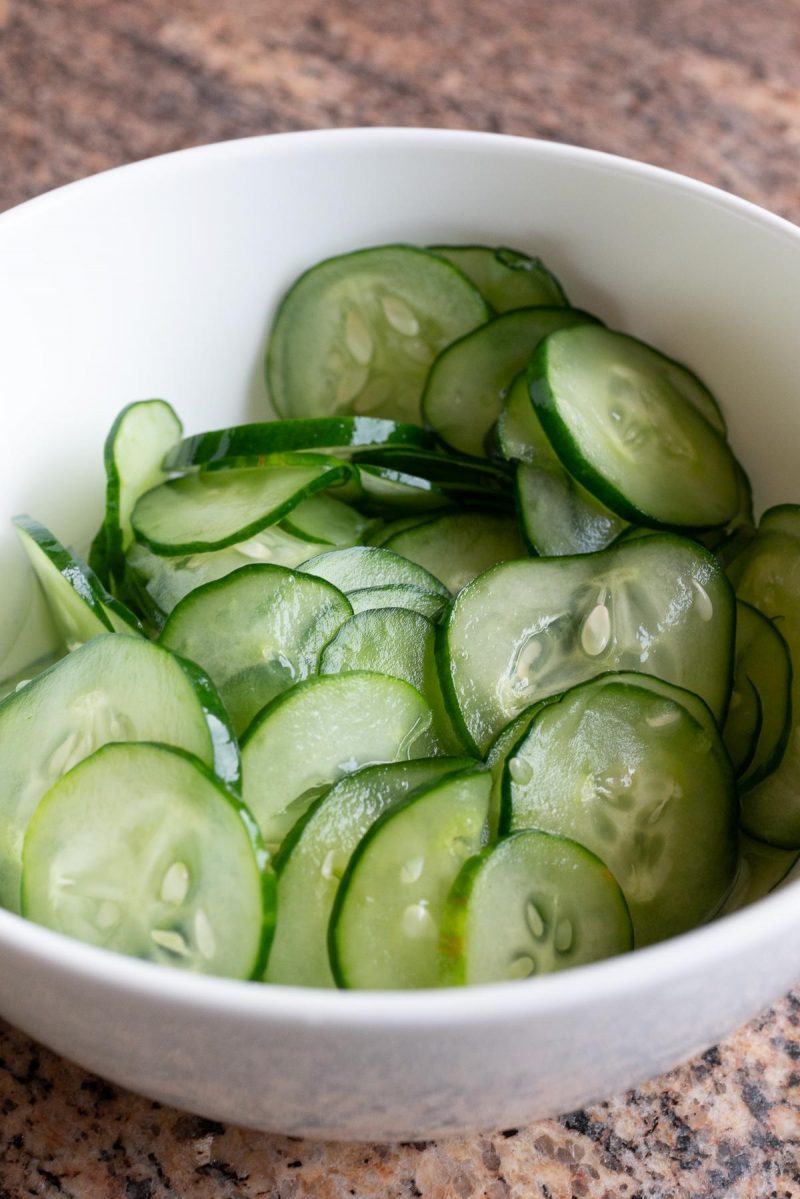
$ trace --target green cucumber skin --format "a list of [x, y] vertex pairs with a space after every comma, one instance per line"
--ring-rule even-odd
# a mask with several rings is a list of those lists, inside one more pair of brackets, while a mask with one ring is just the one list
[[191, 683], [206, 720], [211, 740], [214, 774], [234, 793], [241, 795], [242, 780], [241, 759], [238, 743], [225, 708], [217, 689], [205, 671], [194, 662], [174, 652], [165, 650], [178, 662]]
[[[490, 258], [510, 272], [525, 271], [534, 271], [542, 277], [544, 288], [552, 293], [547, 298], [547, 305], [568, 307], [569, 303], [562, 284], [539, 257], [505, 246], [493, 247], [475, 244], [441, 244], [428, 247], [431, 252], [448, 260], [469, 277], [481, 293], [492, 311], [498, 314], [520, 306], [515, 302], [507, 305], [499, 302], [498, 287], [481, 285], [483, 281], [477, 277], [477, 272], [471, 275], [463, 261], [464, 255], [474, 253]], [[522, 267], [516, 265], [519, 261], [526, 264]]]
[[19, 514], [12, 519], [12, 524], [32, 541], [62, 577], [65, 583], [87, 605], [87, 610], [98, 622], [97, 634], [113, 631], [111, 623], [103, 608], [104, 591], [92, 571], [91, 575], [68, 549], [43, 525], [27, 514]]

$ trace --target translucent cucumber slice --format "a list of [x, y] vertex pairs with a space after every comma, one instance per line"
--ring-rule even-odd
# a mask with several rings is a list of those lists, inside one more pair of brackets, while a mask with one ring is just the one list
[[325, 579], [345, 593], [366, 588], [397, 584], [415, 586], [432, 593], [437, 593], [449, 599], [450, 593], [443, 583], [435, 576], [424, 568], [385, 548], [366, 546], [354, 546], [321, 554], [308, 560], [303, 566], [304, 571]]
[[734, 598], [726, 578], [714, 556], [691, 541], [665, 533], [617, 545], [598, 554], [503, 563], [475, 579], [458, 595], [440, 633], [440, 671], [449, 708], [467, 745], [483, 753], [506, 724], [531, 703], [607, 670], [635, 670], [660, 677], [701, 695], [719, 720], [724, 718], [730, 693], [734, 629]]
[[503, 397], [512, 380], [525, 365], [543, 338], [554, 331], [597, 321], [587, 313], [563, 307], [548, 308], [527, 308], [504, 313], [445, 348], [431, 367], [422, 397], [422, 411], [426, 424], [449, 446], [463, 453], [482, 456], [487, 435], [499, 416]]
[[164, 464], [166, 470], [185, 470], [211, 463], [234, 463], [239, 460], [279, 453], [309, 450], [325, 453], [350, 454], [353, 450], [386, 445], [408, 445], [427, 447], [433, 444], [431, 434], [420, 426], [375, 417], [357, 416], [296, 419], [246, 424], [198, 434], [181, 441], [167, 453]]
[[301, 275], [282, 301], [272, 329], [267, 358], [267, 377], [270, 396], [278, 413], [283, 417], [337, 416], [351, 413], [419, 422], [419, 398], [430, 363], [444, 346], [486, 321], [489, 310], [477, 289], [460, 271], [434, 255], [411, 246], [391, 245], [371, 248], [325, 260]]
[[670, 698], [663, 679], [659, 691], [606, 675], [570, 689], [558, 701], [543, 705], [506, 764], [501, 831], [535, 828], [573, 838], [603, 860], [620, 884], [631, 913], [638, 947], [696, 927], [719, 911], [733, 883], [737, 865], [737, 812], [733, 770], [709, 711], [700, 723], [684, 703], [684, 691], [675, 687]]
[[445, 492], [456, 497], [472, 493], [479, 497], [488, 497], [485, 502], [498, 502], [510, 494], [513, 478], [512, 470], [503, 461], [495, 462], [466, 456], [401, 446], [386, 446], [358, 452], [352, 456], [352, 463], [359, 467], [370, 465], [405, 473], [434, 483]]
[[724, 730], [724, 740], [734, 761], [738, 761], [740, 790], [746, 790], [765, 778], [778, 766], [784, 754], [791, 729], [792, 665], [787, 645], [777, 626], [749, 604], [738, 600], [735, 652], [734, 682], [729, 713]]
[[537, 305], [552, 306], [566, 306], [568, 302], [559, 281], [538, 257], [532, 257], [522, 252], [504, 247], [468, 246], [443, 246], [430, 247], [433, 252], [449, 261], [471, 279], [495, 312]]
[[433, 514], [420, 512], [391, 520], [376, 522], [376, 526], [366, 539], [367, 544], [381, 547], [396, 533], [415, 527], [432, 519]]
[[739, 846], [739, 868], [734, 886], [720, 913], [726, 915], [739, 910], [757, 901], [773, 891], [792, 873], [800, 857], [800, 851], [780, 849], [741, 834]]
[[110, 576], [119, 582], [123, 577], [126, 551], [133, 540], [131, 519], [134, 506], [142, 495], [164, 482], [167, 476], [163, 464], [166, 453], [179, 441], [183, 431], [181, 422], [170, 405], [159, 399], [134, 402], [123, 408], [111, 427], [105, 444], [104, 455], [107, 480], [103, 546], [103, 558]]
[[[800, 848], [800, 735], [798, 728], [800, 705], [800, 536], [792, 533], [793, 516], [787, 505], [783, 511], [774, 510], [763, 518], [758, 534], [728, 568], [739, 599], [758, 609], [781, 635], [789, 651], [792, 673], [789, 731], [782, 756], [771, 764], [770, 773], [752, 787], [742, 799], [742, 826], [752, 837], [786, 849]], [[776, 674], [759, 652], [755, 657], [766, 669], [761, 683], [750, 674], [761, 695], [767, 721], [767, 695], [780, 697], [784, 666]], [[780, 711], [779, 697], [775, 705]]]
[[400, 989], [438, 986], [440, 979], [439, 935], [447, 896], [462, 863], [480, 849], [485, 829], [491, 780], [487, 772], [473, 769], [447, 777], [397, 802], [371, 825], [353, 853], [338, 889], [329, 927], [329, 953], [333, 975], [340, 987], [370, 989]]
[[399, 554], [436, 575], [454, 595], [479, 574], [500, 562], [529, 557], [514, 520], [499, 514], [480, 512], [459, 512], [443, 514], [424, 523], [395, 533], [384, 542], [385, 548]]
[[22, 843], [27, 825], [42, 796], [61, 776], [101, 746], [112, 741], [158, 740], [193, 753], [230, 783], [238, 778], [238, 754], [220, 702], [197, 667], [181, 661], [164, 649], [141, 638], [108, 634], [91, 640], [6, 698], [0, 708], [0, 905], [18, 912]]
[[427, 479], [390, 468], [363, 464], [358, 466], [358, 477], [364, 492], [364, 501], [370, 512], [389, 517], [400, 514], [417, 513], [423, 514], [452, 505], [452, 500], [443, 488]]
[[434, 758], [367, 767], [345, 777], [320, 799], [292, 829], [274, 863], [278, 881], [279, 917], [264, 980], [273, 983], [325, 987], [335, 986], [329, 962], [327, 938], [330, 917], [339, 884], [355, 848], [372, 823], [393, 804], [416, 789], [473, 764], [466, 758]]
[[324, 493], [320, 493], [302, 501], [282, 522], [283, 529], [291, 535], [315, 544], [344, 547], [362, 543], [375, 522], [363, 515], [347, 504]]
[[736, 461], [719, 431], [708, 422], [695, 404], [697, 388], [694, 376], [641, 341], [596, 325], [585, 325], [552, 333], [536, 351], [531, 368], [531, 391], [543, 428], [564, 466], [583, 486], [624, 519], [663, 526], [703, 527], [725, 525], [738, 510], [739, 490]]
[[344, 463], [333, 467], [323, 458], [318, 462], [279, 464], [211, 471], [171, 480], [148, 492], [137, 503], [131, 518], [136, 538], [158, 554], [176, 556], [221, 549], [246, 540], [279, 521], [308, 496], [348, 477], [351, 469]]
[[415, 688], [398, 679], [367, 672], [358, 672], [313, 678], [295, 685], [264, 708], [242, 738], [243, 794], [271, 849], [276, 847], [322, 789], [363, 766], [428, 756], [436, 751], [430, 707]]
[[624, 953], [633, 948], [632, 921], [621, 889], [604, 863], [583, 846], [567, 838], [539, 831], [519, 831], [468, 860], [461, 869], [448, 898], [442, 922], [442, 981], [447, 985], [468, 985], [514, 980], [551, 973]]
[[755, 754], [763, 725], [763, 707], [759, 693], [749, 678], [739, 671], [737, 664], [728, 712], [723, 730], [723, 738], [736, 774], [739, 779], [749, 767]]
[[167, 557], [156, 554], [145, 546], [134, 544], [128, 552], [124, 587], [136, 600], [156, 629], [163, 627], [166, 617], [183, 598], [198, 587], [255, 562], [297, 568], [315, 552], [325, 552], [328, 547], [322, 543], [314, 544], [290, 534], [280, 525], [274, 525], [242, 542], [221, 550], [183, 556]]
[[434, 715], [434, 725], [439, 741], [450, 752], [461, 752], [462, 748], [446, 710], [437, 669], [435, 647], [436, 639], [434, 622], [422, 613], [404, 608], [386, 608], [365, 609], [344, 622], [321, 654], [319, 674], [338, 674], [354, 670], [371, 671], [402, 679], [414, 686], [429, 703]]
[[448, 606], [449, 601], [439, 592], [433, 592], [408, 584], [386, 584], [388, 585], [357, 589], [348, 593], [348, 598], [355, 614], [371, 610], [403, 608], [420, 614], [432, 621], [438, 621]]
[[237, 733], [241, 733], [269, 701], [318, 670], [322, 650], [353, 612], [344, 594], [323, 580], [275, 565], [251, 564], [193, 591], [178, 604], [168, 619], [160, 637], [161, 645], [199, 664], [209, 674], [218, 689]]
[[25, 837], [23, 857], [22, 911], [29, 919], [84, 942], [152, 962], [198, 973], [245, 978], [261, 976], [274, 920], [274, 877], [266, 865], [267, 856], [251, 816], [241, 803], [197, 758], [160, 744], [117, 744], [104, 746], [55, 783], [36, 810]]

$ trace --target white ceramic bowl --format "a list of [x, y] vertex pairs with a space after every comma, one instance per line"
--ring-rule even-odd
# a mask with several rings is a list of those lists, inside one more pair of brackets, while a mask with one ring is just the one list
[[[42, 197], [0, 217], [0, 404], [0, 512], [30, 511], [75, 543], [87, 540], [102, 505], [101, 445], [108, 425], [123, 402], [155, 394], [170, 398], [192, 431], [242, 420], [264, 411], [261, 365], [265, 334], [276, 299], [301, 268], [329, 254], [385, 241], [503, 243], [540, 253], [564, 281], [572, 300], [695, 366], [722, 399], [733, 438], [756, 482], [758, 505], [800, 498], [797, 306], [800, 295], [800, 231], [774, 216], [711, 188], [660, 170], [585, 150], [490, 135], [410, 130], [362, 130], [283, 135], [191, 150], [107, 173]], [[459, 991], [378, 994], [323, 992], [191, 977], [82, 946], [0, 911], [0, 1013], [40, 1041], [119, 1084], [210, 1117], [290, 1133], [345, 1139], [420, 1137], [517, 1124], [635, 1085], [714, 1041], [788, 988], [800, 974], [800, 888], [794, 884], [738, 915], [633, 955], [539, 980]], [[46, 646], [47, 627], [7, 531], [0, 546], [3, 585], [0, 660], [5, 675]]]

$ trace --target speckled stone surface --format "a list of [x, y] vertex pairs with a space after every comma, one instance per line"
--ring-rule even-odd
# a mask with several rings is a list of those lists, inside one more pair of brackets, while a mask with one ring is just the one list
[[[0, 208], [106, 167], [191, 144], [270, 131], [360, 124], [431, 125], [494, 130], [584, 144], [658, 163], [726, 187], [792, 219], [800, 220], [800, 8], [795, 0], [492, 0], [328, 0], [185, 0], [167, 5], [153, 0], [0, 0]], [[554, 1121], [442, 1144], [333, 1146], [241, 1131], [166, 1109], [110, 1087], [0, 1025], [0, 1199], [61, 1195], [84, 1199], [377, 1197], [443, 1199], [681, 1199], [793, 1199], [800, 1196], [800, 998], [791, 995], [719, 1047], [646, 1087]]]

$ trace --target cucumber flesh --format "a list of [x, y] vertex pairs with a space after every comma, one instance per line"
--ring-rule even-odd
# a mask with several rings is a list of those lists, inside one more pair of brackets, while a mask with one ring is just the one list
[[734, 886], [719, 915], [727, 915], [761, 899], [781, 885], [792, 874], [800, 856], [800, 851], [780, 849], [740, 834], [739, 868]]
[[449, 261], [471, 279], [494, 311], [499, 313], [514, 309], [536, 305], [549, 306], [566, 306], [568, 302], [560, 283], [539, 258], [505, 247], [465, 246], [442, 246], [430, 247], [433, 252]]
[[465, 862], [448, 897], [442, 924], [442, 981], [447, 985], [469, 985], [514, 980], [556, 972], [627, 952], [633, 947], [633, 932], [627, 904], [617, 882], [603, 862], [583, 846], [564, 837], [533, 830], [518, 831]]
[[333, 976], [340, 987], [371, 989], [400, 989], [438, 986], [440, 979], [439, 935], [447, 896], [462, 863], [480, 849], [485, 828], [491, 779], [486, 771], [471, 769], [427, 786], [397, 802], [371, 825], [353, 853], [338, 889], [329, 927], [329, 951]]
[[283, 519], [282, 528], [291, 535], [315, 544], [344, 547], [362, 543], [375, 522], [366, 517], [347, 504], [324, 493], [320, 493], [304, 500]]
[[444, 513], [425, 522], [395, 533], [384, 542], [385, 548], [401, 555], [432, 573], [454, 594], [479, 574], [499, 563], [529, 556], [513, 521], [503, 515], [481, 512]]
[[419, 587], [426, 591], [439, 594], [449, 600], [450, 594], [445, 585], [433, 574], [389, 549], [369, 546], [355, 546], [321, 554], [306, 561], [302, 569], [306, 572], [325, 579], [345, 593], [365, 588], [399, 584]]
[[249, 813], [202, 763], [184, 752], [160, 744], [116, 744], [104, 746], [56, 782], [36, 810], [24, 840], [21, 910], [28, 919], [90, 944], [189, 971], [238, 978], [260, 977], [274, 917], [274, 880], [266, 865], [266, 854]]
[[401, 608], [418, 613], [432, 621], [438, 621], [448, 605], [447, 599], [439, 592], [434, 592], [409, 584], [388, 584], [383, 586], [365, 587], [348, 592], [347, 596], [355, 614], [373, 610]]
[[[788, 648], [779, 630], [779, 624], [775, 624], [750, 605], [740, 600], [737, 604], [737, 616], [734, 684], [729, 718], [725, 728], [724, 737], [732, 757], [740, 759], [740, 790], [746, 790], [765, 778], [778, 766], [784, 754], [791, 727], [792, 666]], [[742, 746], [746, 746], [750, 752], [744, 754]]]

